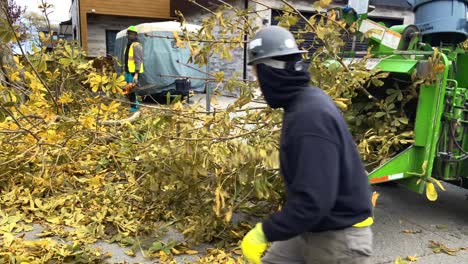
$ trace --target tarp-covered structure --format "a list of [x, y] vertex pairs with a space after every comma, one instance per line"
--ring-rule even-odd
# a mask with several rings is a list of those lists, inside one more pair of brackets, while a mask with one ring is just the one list
[[[184, 47], [177, 47], [174, 38], [174, 32], [182, 33], [182, 27], [179, 22], [156, 22], [154, 23], [146, 23], [137, 25], [140, 43], [142, 44], [144, 53], [144, 66], [145, 70], [141, 77], [139, 82], [140, 86], [137, 90], [138, 95], [144, 95], [164, 93], [175, 90], [175, 84], [176, 76], [193, 77], [190, 79], [192, 90], [198, 92], [203, 92], [205, 88], [206, 68], [193, 64], [186, 65], [190, 56], [190, 50], [187, 45]], [[123, 66], [125, 48], [127, 44], [126, 29], [118, 33], [116, 39], [114, 53], [113, 55], [118, 58]], [[183, 26], [187, 31], [192, 32], [198, 31], [201, 27], [189, 24], [184, 24]], [[121, 71], [123, 67], [118, 67]]]

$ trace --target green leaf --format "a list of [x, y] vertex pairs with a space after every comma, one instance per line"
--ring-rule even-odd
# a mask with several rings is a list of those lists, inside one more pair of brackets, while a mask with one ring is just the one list
[[385, 116], [387, 114], [384, 112], [379, 112], [374, 115], [377, 119], [378, 118]]
[[398, 119], [399, 121], [400, 122], [406, 125], [407, 125], [409, 121], [408, 118], [404, 117]]
[[376, 78], [372, 79], [371, 80], [371, 81], [374, 86], [379, 87], [385, 84], [384, 83], [384, 82], [378, 79], [374, 79]]

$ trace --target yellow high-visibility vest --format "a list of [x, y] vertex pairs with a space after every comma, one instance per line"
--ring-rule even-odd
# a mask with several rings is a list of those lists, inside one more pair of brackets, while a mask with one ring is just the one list
[[[136, 66], [134, 58], [134, 46], [136, 45], [140, 45], [140, 43], [136, 42], [135, 42], [131, 44], [130, 47], [128, 55], [128, 69], [130, 73], [135, 73], [136, 69]], [[140, 68], [139, 73], [143, 73], [144, 71], [144, 66], [142, 61]]]

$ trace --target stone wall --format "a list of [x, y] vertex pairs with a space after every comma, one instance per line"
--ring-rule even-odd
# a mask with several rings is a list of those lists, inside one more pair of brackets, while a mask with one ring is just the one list
[[[210, 74], [211, 73], [222, 71], [224, 72], [227, 79], [236, 76], [241, 79], [243, 78], [244, 64], [244, 48], [237, 48], [231, 51], [232, 56], [232, 60], [221, 59], [219, 55], [214, 55], [209, 58], [208, 70]], [[203, 20], [211, 14], [207, 11], [193, 5], [193, 9], [192, 8], [189, 12], [183, 13], [188, 23], [192, 24], [201, 25]], [[242, 8], [242, 1], [231, 1], [230, 3], [238, 8]], [[216, 84], [210, 82], [210, 87], [214, 87]], [[232, 93], [236, 94], [237, 90]], [[224, 91], [224, 93], [228, 93], [228, 91]]]

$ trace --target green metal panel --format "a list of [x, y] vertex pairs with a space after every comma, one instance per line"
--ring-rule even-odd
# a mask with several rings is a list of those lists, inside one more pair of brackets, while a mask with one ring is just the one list
[[[440, 133], [440, 126], [444, 105], [445, 89], [447, 82], [450, 63], [446, 56], [442, 55], [445, 68], [439, 79], [435, 84], [426, 86], [421, 86], [416, 116], [415, 131], [415, 144], [410, 148], [406, 150], [384, 164], [384, 165], [370, 173], [369, 178], [372, 184], [386, 179], [384, 177], [392, 175], [396, 173], [403, 173], [402, 183], [412, 190], [421, 193], [424, 191], [425, 179], [431, 177], [438, 138]], [[392, 59], [391, 63], [397, 63], [391, 68], [395, 70], [400, 64], [405, 65], [409, 65], [401, 62], [405, 61]], [[418, 62], [409, 64], [414, 68]], [[412, 69], [408, 66], [407, 73]], [[398, 180], [390, 177], [388, 180]], [[379, 66], [386, 61], [384, 59]], [[404, 73], [404, 70], [398, 71]], [[411, 176], [415, 178], [410, 180]], [[421, 179], [420, 184], [417, 183]]]
[[459, 55], [458, 53], [457, 63], [457, 67], [456, 80], [457, 80], [460, 87], [467, 87], [468, 89], [468, 53], [460, 53]]
[[435, 97], [436, 90], [436, 85], [428, 85], [430, 86], [421, 85], [416, 117], [415, 127], [414, 134], [415, 134], [414, 141], [415, 139], [414, 146], [425, 146], [427, 143], [431, 125], [432, 119], [432, 113], [431, 109], [433, 108], [433, 103], [435, 103], [431, 99]]
[[415, 60], [411, 60], [402, 58], [397, 59], [389, 58], [388, 59], [384, 59], [376, 66], [379, 68], [384, 72], [403, 73], [405, 73], [410, 74], [416, 67], [419, 61]]
[[426, 170], [425, 176], [430, 177], [432, 176], [432, 173], [437, 143], [439, 137], [441, 124], [442, 114], [444, 110], [444, 106], [445, 90], [447, 83], [448, 75], [449, 71], [449, 67], [451, 63], [448, 59], [446, 55], [442, 54], [443, 64], [445, 65], [445, 69], [435, 88], [435, 92], [432, 99], [433, 103], [431, 109], [427, 109], [431, 114], [432, 121], [429, 127], [425, 128], [429, 131], [428, 136], [428, 141], [426, 145], [425, 152], [425, 157], [426, 167], [422, 169]]
[[410, 171], [411, 169], [412, 160], [414, 155], [414, 147], [410, 147], [397, 155], [375, 170], [368, 176], [371, 182], [375, 179], [383, 177], [400, 173], [404, 173]]

